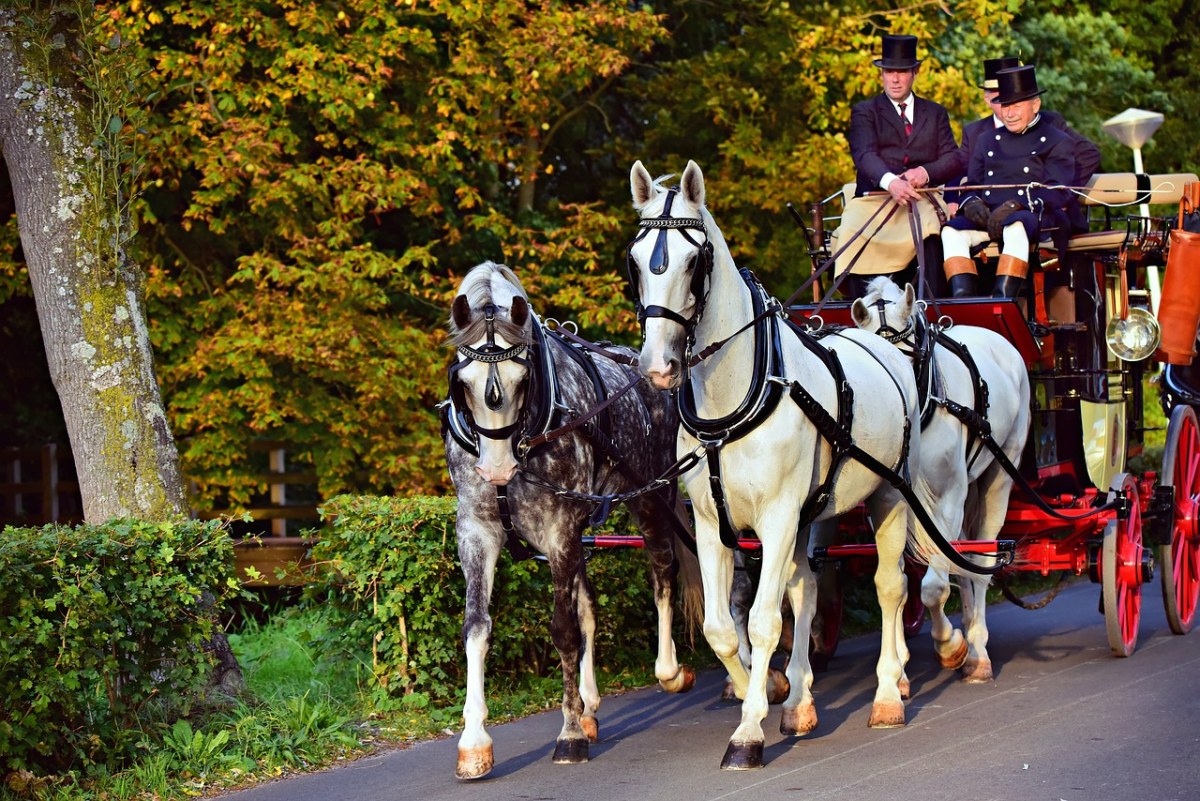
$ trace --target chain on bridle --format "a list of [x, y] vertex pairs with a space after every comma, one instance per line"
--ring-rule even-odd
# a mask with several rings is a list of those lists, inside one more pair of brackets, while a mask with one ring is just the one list
[[[670, 188], [660, 217], [639, 220], [640, 231], [627, 247], [627, 268], [634, 296], [638, 321], [644, 327], [647, 318], [658, 317], [668, 319], [681, 325], [687, 333], [690, 342], [693, 338], [696, 325], [703, 312], [707, 299], [708, 281], [713, 268], [713, 247], [709, 240], [702, 218], [672, 218], [669, 213], [678, 190]], [[678, 230], [685, 239], [698, 250], [693, 263], [690, 291], [695, 301], [695, 310], [691, 318], [685, 318], [674, 310], [658, 305], [644, 306], [641, 301], [639, 268], [632, 255], [633, 248], [646, 237], [652, 229], [658, 232], [647, 269], [653, 274], [660, 275], [666, 272], [670, 265], [667, 243], [668, 230]], [[688, 230], [699, 230], [704, 236], [703, 241], [697, 241]]]

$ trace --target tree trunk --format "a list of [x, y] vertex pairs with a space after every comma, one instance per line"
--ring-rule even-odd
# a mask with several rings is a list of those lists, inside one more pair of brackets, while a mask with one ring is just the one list
[[119, 182], [121, 165], [113, 162], [111, 143], [123, 124], [119, 118], [97, 117], [95, 104], [66, 67], [67, 38], [60, 38], [48, 49], [37, 45], [37, 36], [53, 42], [51, 33], [23, 30], [12, 11], [0, 11], [0, 145], [11, 179], [22, 246], [31, 281], [52, 378], [63, 409], [79, 479], [85, 518], [97, 522], [124, 516], [155, 520], [187, 511], [176, 448], [157, 386], [143, 303], [143, 278], [122, 247], [128, 236], [128, 216]]
[[[103, 87], [125, 87], [124, 76], [104, 62], [104, 48], [82, 35], [76, 7], [65, 3], [66, 14], [53, 8], [29, 15], [32, 25], [22, 27], [14, 10], [0, 9], [0, 149], [11, 179], [19, 231], [52, 377], [68, 429], [86, 520], [97, 523], [119, 516], [159, 521], [188, 512], [176, 447], [157, 384], [144, 307], [144, 278], [123, 247], [131, 234], [127, 204], [128, 162], [122, 151], [125, 123], [119, 112], [124, 98], [105, 97]], [[244, 687], [240, 668], [218, 621], [208, 648], [215, 662], [210, 681], [210, 698], [237, 694]], [[74, 70], [92, 71], [84, 82]]]

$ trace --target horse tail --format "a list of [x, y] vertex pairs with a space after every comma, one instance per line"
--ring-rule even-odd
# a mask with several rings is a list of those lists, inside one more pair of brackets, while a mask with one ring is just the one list
[[[702, 629], [704, 613], [704, 600], [700, 567], [696, 551], [696, 542], [689, 515], [681, 494], [677, 492], [675, 507], [676, 517], [686, 531], [686, 536], [677, 529], [675, 536], [675, 550], [679, 569], [677, 574], [684, 633], [690, 644], [695, 645], [695, 637], [697, 629]], [[684, 540], [685, 536], [689, 537], [690, 541]]]

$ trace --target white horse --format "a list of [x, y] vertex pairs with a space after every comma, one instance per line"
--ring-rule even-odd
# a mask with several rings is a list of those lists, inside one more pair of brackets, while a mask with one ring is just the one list
[[[950, 411], [954, 404], [979, 414], [988, 424], [991, 437], [1012, 464], [1018, 464], [1028, 434], [1031, 416], [1029, 378], [1020, 352], [998, 332], [975, 326], [948, 326], [932, 341], [925, 339], [936, 332], [926, 324], [910, 284], [903, 290], [884, 276], [869, 283], [867, 294], [852, 303], [851, 315], [857, 327], [883, 335], [913, 359], [924, 408], [919, 481], [925, 484], [947, 514], [945, 534], [972, 540], [995, 540], [1004, 522], [1013, 479], [981, 441], [978, 430]], [[986, 596], [989, 577], [977, 575], [959, 581], [964, 632], [953, 626], [943, 609], [951, 588], [945, 572], [931, 566], [922, 582], [921, 599], [929, 611], [935, 650], [943, 667], [963, 670], [963, 680], [976, 684], [992, 680], [993, 672], [987, 651]]]
[[[782, 633], [781, 603], [786, 590], [796, 620], [781, 727], [784, 734], [804, 734], [817, 726], [808, 649], [816, 592], [801, 525], [808, 519], [829, 520], [865, 502], [875, 521], [879, 559], [875, 579], [883, 621], [877, 688], [869, 723], [873, 727], [902, 726], [906, 717], [899, 684], [903, 672], [901, 608], [907, 588], [901, 562], [908, 531], [914, 551], [928, 560], [934, 546], [915, 523], [901, 492], [859, 460], [864, 452], [895, 472], [917, 467], [920, 435], [916, 387], [911, 365], [898, 350], [870, 333], [851, 328], [818, 343], [790, 328], [781, 309], [762, 313], [773, 301], [752, 278], [739, 272], [720, 231], [705, 207], [705, 184], [700, 168], [689, 160], [677, 191], [654, 180], [639, 160], [630, 175], [633, 205], [639, 211], [641, 232], [629, 247], [629, 266], [644, 332], [639, 369], [657, 388], [676, 389], [682, 419], [677, 452], [699, 454], [699, 464], [683, 475], [693, 506], [705, 602], [704, 634], [732, 679], [743, 713], [720, 766], [728, 770], [762, 766], [768, 661]], [[738, 530], [754, 530], [762, 545], [761, 576], [749, 618], [750, 664], [739, 658], [738, 639], [729, 604], [734, 552], [727, 546]], [[829, 437], [858, 449], [855, 458], [838, 459]], [[717, 351], [693, 364], [692, 351], [728, 339]], [[811, 417], [829, 414], [823, 435]]]

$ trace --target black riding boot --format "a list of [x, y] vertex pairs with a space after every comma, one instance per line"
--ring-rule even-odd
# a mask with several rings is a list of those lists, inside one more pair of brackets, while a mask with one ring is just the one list
[[1021, 294], [1025, 279], [1019, 276], [1009, 275], [998, 275], [994, 281], [992, 297], [997, 298], [1018, 298]]
[[978, 276], [973, 273], [961, 273], [961, 274], [950, 276], [949, 281], [950, 294], [952, 298], [969, 297], [978, 296]]

